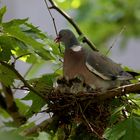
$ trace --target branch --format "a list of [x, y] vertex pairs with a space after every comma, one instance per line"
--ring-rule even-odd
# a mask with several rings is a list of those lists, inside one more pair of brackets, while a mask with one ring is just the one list
[[94, 130], [89, 122], [83, 112], [82, 108], [80, 104], [78, 104], [81, 114], [85, 122], [91, 131], [93, 133], [98, 136], [99, 139], [102, 140], [104, 139]]
[[[46, 100], [49, 100], [56, 101], [63, 98], [64, 100], [69, 101], [65, 104], [61, 105], [57, 105], [57, 109], [53, 104], [51, 109], [61, 110], [63, 108], [67, 108], [73, 105], [75, 100], [82, 102], [85, 101], [91, 101], [92, 105], [94, 103], [100, 104], [100, 101], [103, 101], [107, 99], [110, 99], [116, 96], [120, 96], [131, 93], [140, 93], [140, 82], [138, 82], [138, 83], [126, 85], [116, 88], [109, 90], [108, 90], [105, 92], [88, 92], [81, 91], [76, 94], [73, 92], [71, 92], [71, 86], [69, 87], [63, 83], [61, 88], [61, 86], [60, 86], [50, 94], [46, 98]], [[64, 89], [61, 89], [62, 88]]]
[[25, 130], [26, 131], [23, 131], [22, 135], [24, 136], [28, 136], [38, 133], [38, 132], [48, 130], [49, 126], [55, 121], [58, 120], [58, 116], [54, 116], [46, 120], [35, 126]]
[[36, 90], [31, 86], [28, 84], [28, 83], [21, 75], [12, 65], [7, 64], [7, 63], [0, 60], [0, 62], [1, 64], [9, 69], [14, 72], [19, 79], [23, 82], [25, 86], [29, 88], [29, 90], [33, 92], [39, 96], [43, 99], [45, 100], [43, 95], [42, 95]]
[[83, 34], [79, 27], [69, 15], [68, 15], [56, 5], [53, 1], [54, 0], [47, 0], [51, 3], [52, 7], [51, 5], [50, 9], [54, 9], [62, 15], [75, 29], [79, 35], [79, 36], [83, 36], [83, 42], [86, 42], [94, 51], [98, 51], [96, 48], [96, 46]]
[[44, 0], [45, 4], [46, 4], [47, 8], [52, 20], [54, 27], [56, 35], [58, 35], [57, 30], [57, 29], [54, 17], [53, 16], [48, 5], [47, 0]]
[[[95, 93], [85, 93], [84, 92], [83, 97], [86, 96], [86, 98], [83, 98], [83, 100], [88, 99], [88, 97], [89, 95], [89, 99], [90, 98], [94, 98], [92, 100], [92, 102], [97, 102], [112, 98], [116, 96], [121, 96], [125, 94], [134, 93], [139, 93], [140, 91], [140, 82], [138, 82], [138, 83], [126, 85], [116, 88], [109, 90], [108, 90], [104, 93], [99, 93], [101, 92]], [[80, 95], [80, 98], [82, 98], [82, 95]]]
[[26, 117], [24, 116], [20, 113], [18, 108], [14, 100], [13, 94], [11, 89], [10, 86], [5, 86], [2, 82], [2, 86], [5, 97], [6, 108], [5, 109], [13, 119], [15, 124], [19, 126], [22, 124], [24, 124], [26, 121]]
[[7, 107], [5, 99], [2, 95], [2, 93], [0, 93], [0, 107], [4, 109], [5, 111], [7, 108]]
[[44, 130], [45, 127], [52, 122], [52, 118], [50, 118], [46, 120], [40, 123], [40, 124], [25, 130], [26, 131], [23, 131], [22, 135], [27, 136], [37, 133]]
[[[58, 35], [56, 23], [54, 18], [50, 10], [49, 6], [47, 2], [47, 0], [44, 0], [44, 1], [46, 5], [51, 18], [53, 23], [56, 35]], [[62, 52], [60, 47], [60, 43], [59, 46], [59, 48], [58, 46], [60, 53]]]

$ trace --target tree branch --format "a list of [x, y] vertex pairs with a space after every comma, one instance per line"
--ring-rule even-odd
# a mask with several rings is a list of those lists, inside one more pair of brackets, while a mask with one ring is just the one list
[[2, 93], [0, 93], [0, 107], [4, 109], [5, 110], [7, 110], [7, 107], [5, 99], [2, 95]]
[[37, 125], [25, 130], [26, 131], [23, 131], [22, 135], [27, 136], [28, 136], [38, 133], [38, 132], [48, 130], [48, 129], [52, 123], [56, 121], [57, 123], [58, 117], [59, 116], [54, 116], [50, 118], [49, 118]]
[[14, 100], [13, 94], [11, 89], [10, 86], [5, 86], [2, 82], [2, 87], [5, 97], [5, 101], [6, 105], [5, 112], [6, 110], [13, 119], [15, 124], [19, 126], [22, 124], [24, 124], [26, 121], [26, 117], [21, 114], [20, 113], [18, 108]]
[[79, 35], [79, 36], [83, 36], [83, 42], [86, 42], [94, 51], [98, 51], [96, 48], [96, 46], [83, 34], [79, 27], [74, 21], [71, 17], [58, 7], [53, 1], [54, 0], [47, 0], [51, 3], [52, 7], [51, 5], [50, 9], [54, 9], [62, 15], [75, 29]]
[[[82, 95], [80, 95], [81, 100], [85, 100], [89, 99], [89, 98], [91, 99], [92, 97], [92, 102], [96, 102], [101, 101], [112, 98], [116, 96], [121, 96], [125, 94], [134, 93], [139, 93], [140, 91], [140, 82], [138, 82], [138, 83], [126, 85], [116, 88], [109, 90], [107, 90], [107, 91], [103, 93], [99, 92], [95, 93], [85, 93]], [[85, 95], [86, 97], [85, 99], [84, 97]], [[83, 99], [82, 98], [83, 95]]]
[[36, 90], [31, 86], [28, 84], [28, 83], [21, 75], [12, 65], [8, 64], [7, 63], [0, 60], [0, 62], [1, 64], [9, 69], [14, 72], [19, 79], [23, 82], [25, 86], [29, 88], [29, 90], [33, 92], [39, 96], [44, 100], [45, 100], [43, 95], [42, 95]]

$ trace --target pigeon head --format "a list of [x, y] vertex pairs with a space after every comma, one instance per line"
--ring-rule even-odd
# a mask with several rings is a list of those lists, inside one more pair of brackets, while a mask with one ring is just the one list
[[70, 48], [74, 46], [79, 45], [79, 43], [73, 32], [67, 29], [62, 29], [64, 30], [60, 30], [60, 31], [57, 38], [55, 39], [57, 43], [58, 42], [62, 42], [65, 46], [66, 48]]

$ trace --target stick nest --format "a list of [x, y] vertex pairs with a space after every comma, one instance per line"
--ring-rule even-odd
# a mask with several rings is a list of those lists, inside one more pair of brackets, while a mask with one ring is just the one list
[[97, 94], [96, 91], [91, 92], [91, 89], [81, 81], [77, 78], [69, 81], [66, 81], [64, 78], [57, 81], [58, 85], [50, 94], [48, 94], [46, 98], [48, 102], [48, 107], [47, 111], [48, 113], [52, 112], [54, 116], [58, 116], [58, 126], [64, 126], [64, 127], [69, 125], [76, 124], [76, 126], [80, 126], [80, 125], [84, 126], [84, 129], [90, 133], [95, 135], [95, 134], [100, 137], [103, 134], [109, 123], [109, 117], [111, 116], [112, 106], [113, 108], [112, 101], [112, 100], [116, 98], [112, 98], [104, 100], [95, 100]]

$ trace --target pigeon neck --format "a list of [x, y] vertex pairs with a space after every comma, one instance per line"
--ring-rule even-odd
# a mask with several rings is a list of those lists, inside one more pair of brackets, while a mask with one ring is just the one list
[[68, 44], [65, 44], [67, 48], [72, 48], [74, 46], [80, 46], [80, 44], [76, 38], [73, 38], [69, 40], [70, 41], [66, 43]]

